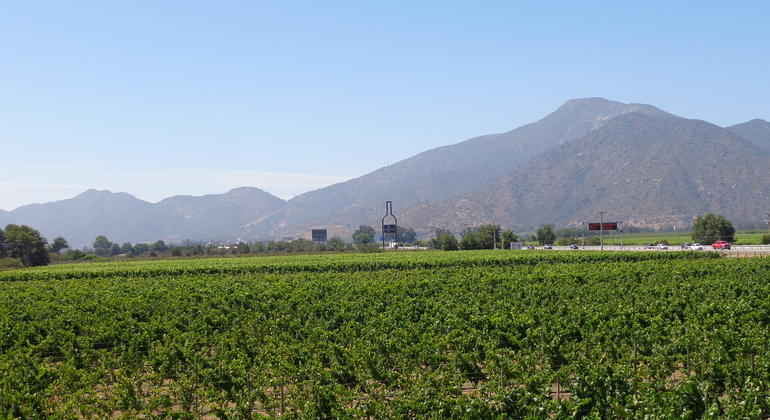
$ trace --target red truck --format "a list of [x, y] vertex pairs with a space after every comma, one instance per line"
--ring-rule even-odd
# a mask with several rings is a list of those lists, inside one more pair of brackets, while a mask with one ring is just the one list
[[712, 248], [716, 250], [716, 249], [720, 249], [727, 250], [731, 249], [731, 245], [729, 242], [725, 241], [717, 241], [712, 244]]

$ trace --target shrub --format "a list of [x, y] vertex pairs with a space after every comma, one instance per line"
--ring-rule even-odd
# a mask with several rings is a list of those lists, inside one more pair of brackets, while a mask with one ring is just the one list
[[20, 259], [12, 258], [4, 258], [0, 259], [0, 270], [16, 269], [20, 268], [24, 268], [24, 266], [21, 261]]

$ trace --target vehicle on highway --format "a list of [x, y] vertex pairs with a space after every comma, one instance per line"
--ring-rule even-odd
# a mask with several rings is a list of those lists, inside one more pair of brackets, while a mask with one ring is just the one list
[[535, 249], [535, 246], [531, 245], [529, 245], [525, 248], [528, 249]]
[[657, 246], [658, 249], [661, 250], [667, 250], [668, 248], [667, 244], [661, 243], [660, 242]]
[[575, 250], [579, 249], [579, 247], [575, 244], [571, 244], [570, 247], [570, 249]]
[[716, 250], [717, 249], [722, 249], [727, 250], [731, 249], [731, 245], [729, 242], [720, 240], [721, 241], [717, 241], [712, 244], [712, 248]]
[[681, 245], [682, 250], [683, 249], [690, 249], [690, 248], [692, 244], [687, 242], [686, 242]]
[[552, 245], [550, 244], [545, 244], [544, 247], [544, 249], [552, 249]]
[[655, 247], [655, 245], [651, 243], [648, 243], [644, 245], [644, 248], [647, 249], [654, 249]]
[[703, 246], [699, 243], [693, 243], [690, 247], [691, 250], [698, 251], [702, 251], [704, 250]]

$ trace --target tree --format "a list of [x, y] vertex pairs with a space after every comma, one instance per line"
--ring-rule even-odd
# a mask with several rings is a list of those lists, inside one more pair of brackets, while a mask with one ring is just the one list
[[735, 229], [730, 221], [726, 219], [723, 215], [717, 215], [709, 213], [704, 216], [697, 215], [692, 226], [692, 237], [693, 241], [708, 245], [720, 240], [724, 240], [730, 242], [734, 242]]
[[112, 248], [112, 244], [104, 235], [100, 235], [95, 238], [93, 245], [94, 250], [97, 255], [104, 256], [109, 256]]
[[[482, 249], [482, 244], [478, 236], [478, 232], [470, 231], [462, 237], [458, 245], [460, 249], [465, 250], [469, 250]], [[445, 237], [447, 235], [441, 235], [439, 238]]]
[[556, 237], [554, 233], [550, 224], [540, 226], [537, 231], [537, 240], [541, 245], [553, 243]]
[[517, 242], [519, 239], [517, 235], [512, 231], [512, 230], [508, 229], [501, 233], [502, 243], [502, 248], [509, 248], [512, 241], [513, 242]]
[[3, 230], [3, 229], [0, 229], [0, 259], [4, 258], [6, 257], [6, 253], [5, 234]]
[[354, 241], [356, 245], [366, 245], [372, 242], [372, 237], [369, 235], [365, 233], [360, 233], [354, 237]]
[[459, 244], [460, 249], [466, 250], [475, 249], [494, 249], [499, 247], [504, 248], [512, 242], [517, 241], [518, 237], [509, 229], [503, 232], [499, 224], [483, 225], [475, 229], [468, 228], [465, 234]]
[[449, 233], [445, 233], [438, 236], [436, 240], [436, 244], [435, 248], [440, 249], [446, 251], [454, 251], [459, 249], [458, 242], [456, 238], [453, 234]]
[[305, 238], [299, 238], [290, 242], [290, 246], [289, 248], [291, 252], [310, 252], [314, 250], [315, 244], [311, 241]]
[[[411, 228], [404, 228], [400, 226], [397, 226], [397, 234], [399, 242], [406, 243], [410, 243], [416, 241], [416, 232]], [[388, 234], [385, 236], [392, 238], [393, 234]]]
[[364, 234], [369, 236], [369, 240], [362, 243], [365, 244], [374, 240], [375, 236], [375, 230], [372, 226], [360, 225], [358, 229], [353, 233], [352, 237], [355, 243], [357, 244], [361, 243], [358, 240], [359, 235]]
[[133, 247], [131, 243], [129, 242], [125, 242], [121, 247], [122, 248], [120, 250], [122, 254], [132, 254], [128, 256], [131, 256], [133, 253]]
[[146, 243], [139, 243], [135, 245], [134, 244], [133, 251], [134, 255], [140, 255], [151, 250], [150, 245]]
[[164, 252], [168, 250], [168, 247], [163, 240], [158, 240], [149, 247], [153, 251], [160, 252]]
[[47, 241], [38, 231], [25, 225], [20, 225], [8, 224], [5, 229], [5, 243], [8, 256], [19, 259], [25, 267], [48, 265], [50, 258]]
[[250, 247], [247, 243], [243, 242], [239, 242], [237, 246], [238, 253], [241, 254], [247, 254], [251, 252]]
[[80, 250], [76, 249], [70, 249], [70, 251], [68, 251], [67, 255], [69, 259], [76, 260], [81, 259], [87, 256], [88, 255], [84, 252]]
[[333, 251], [344, 251], [348, 248], [348, 244], [345, 241], [338, 237], [333, 237], [327, 241], [326, 246], [328, 248]]
[[66, 240], [61, 236], [57, 236], [54, 240], [51, 246], [51, 252], [58, 254], [64, 249], [70, 248]]

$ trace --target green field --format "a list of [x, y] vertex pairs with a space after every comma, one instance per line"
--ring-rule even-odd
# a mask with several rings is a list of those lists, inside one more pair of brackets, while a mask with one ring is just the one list
[[469, 419], [572, 418], [767, 418], [770, 411], [770, 259], [721, 258], [715, 253], [640, 253], [624, 252], [472, 251], [468, 252], [420, 252], [122, 262], [66, 265], [0, 272], [0, 418], [100, 419], [105, 418], [245, 419], [250, 418], [465, 418]]

